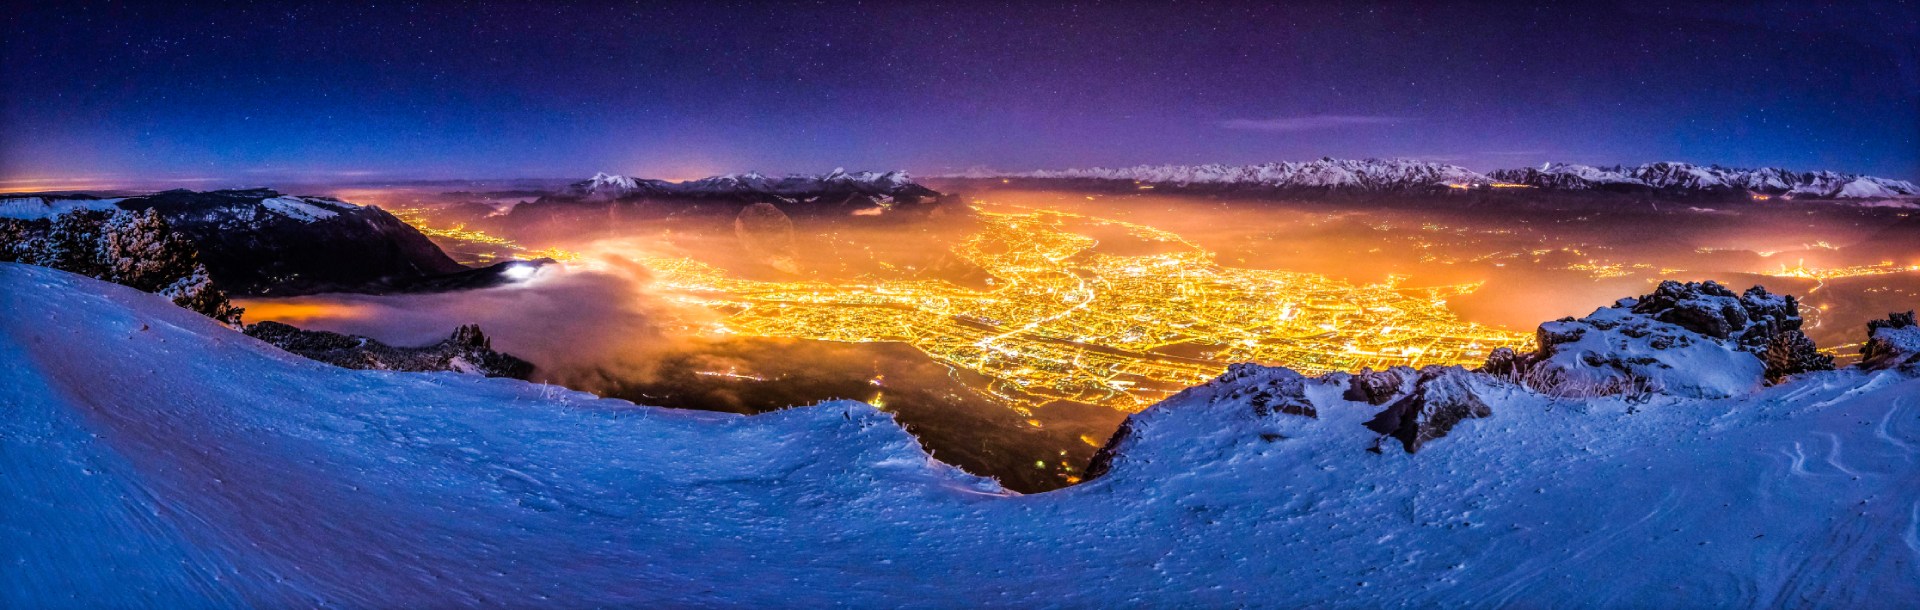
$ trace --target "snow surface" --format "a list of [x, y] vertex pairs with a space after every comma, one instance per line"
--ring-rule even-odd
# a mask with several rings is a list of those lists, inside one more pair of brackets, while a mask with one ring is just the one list
[[30, 197], [10, 197], [0, 198], [0, 218], [7, 218], [27, 220], [49, 219], [74, 210], [116, 210], [121, 198], [98, 199], [92, 198], [69, 198], [38, 196]]
[[1130, 436], [1108, 475], [1058, 492], [1021, 496], [932, 460], [881, 410], [842, 401], [749, 417], [646, 407], [525, 382], [458, 375], [343, 370], [292, 356], [141, 292], [43, 268], [0, 263], [0, 473], [0, 606], [571, 606], [632, 605], [915, 606], [1771, 606], [1900, 607], [1920, 598], [1920, 380], [1893, 372], [1828, 371], [1727, 400], [1661, 398], [1633, 409], [1618, 401], [1554, 401], [1487, 377], [1465, 385], [1492, 408], [1490, 418], [1466, 420], [1416, 454], [1365, 452], [1377, 437], [1361, 425], [1380, 408], [1340, 399], [1341, 385], [1314, 379], [1303, 384], [1318, 418], [1251, 407], [1236, 378], [1194, 388], [1132, 419]]
[[360, 207], [359, 206], [338, 201], [309, 197], [278, 196], [262, 200], [261, 204], [273, 213], [304, 222], [313, 222], [335, 217], [342, 210]]

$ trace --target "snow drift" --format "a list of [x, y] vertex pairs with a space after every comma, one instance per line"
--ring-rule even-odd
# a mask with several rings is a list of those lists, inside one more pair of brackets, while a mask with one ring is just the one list
[[1344, 398], [1346, 377], [1305, 378], [1283, 370], [1247, 365], [1137, 415], [1114, 445], [1104, 477], [1061, 491], [1024, 497], [930, 459], [883, 411], [838, 401], [751, 417], [650, 408], [524, 382], [453, 374], [345, 370], [294, 357], [143, 292], [42, 268], [0, 263], [0, 471], [1, 606], [795, 605], [984, 606], [1254, 605], [1899, 606], [1920, 597], [1920, 381], [1897, 370], [1815, 372], [1723, 400], [1656, 396], [1660, 408], [1634, 408], [1616, 399], [1554, 400], [1484, 374], [1427, 382], [1430, 393], [1470, 391], [1487, 415], [1456, 420], [1444, 438], [1429, 438], [1419, 453], [1365, 451], [1379, 436], [1365, 426], [1381, 407]]

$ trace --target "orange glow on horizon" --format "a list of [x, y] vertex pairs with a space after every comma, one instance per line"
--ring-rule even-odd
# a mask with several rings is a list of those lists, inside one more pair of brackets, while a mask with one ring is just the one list
[[274, 300], [263, 300], [235, 299], [234, 304], [245, 309], [244, 318], [252, 322], [265, 321], [274, 321], [298, 325], [309, 320], [318, 319], [360, 319], [369, 314], [366, 308], [354, 304], [326, 301]]

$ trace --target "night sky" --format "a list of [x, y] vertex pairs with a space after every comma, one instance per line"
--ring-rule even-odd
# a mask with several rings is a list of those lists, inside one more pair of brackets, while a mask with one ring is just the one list
[[1603, 164], [1665, 160], [1862, 172], [1908, 180], [1920, 175], [1920, 7], [1902, 2], [1806, 8], [1797, 3], [1441, 5], [1437, 3], [1034, 5], [1030, 3], [611, 4], [257, 3], [227, 9], [177, 3], [12, 2], [0, 44], [0, 188], [139, 181], [214, 186], [301, 180], [570, 177], [607, 170], [678, 179], [729, 171], [776, 172], [903, 168], [927, 174], [979, 166], [1007, 169], [1148, 163], [1248, 163], [1321, 157], [1409, 156], [1487, 169], [1563, 161]]

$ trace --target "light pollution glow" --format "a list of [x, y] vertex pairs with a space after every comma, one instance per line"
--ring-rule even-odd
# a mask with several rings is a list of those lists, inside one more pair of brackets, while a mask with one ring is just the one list
[[[1395, 283], [1354, 285], [1311, 273], [1234, 268], [1217, 265], [1212, 252], [1177, 234], [1146, 225], [1055, 210], [1035, 210], [975, 202], [982, 229], [954, 247], [953, 254], [989, 272], [997, 283], [981, 291], [938, 280], [768, 281], [734, 278], [722, 269], [689, 258], [635, 253], [627, 241], [590, 256], [558, 249], [530, 251], [515, 242], [462, 227], [432, 228], [424, 215], [398, 209], [395, 214], [437, 239], [506, 247], [520, 257], [539, 255], [593, 267], [608, 256], [637, 263], [653, 279], [650, 288], [702, 313], [684, 330], [711, 335], [908, 344], [945, 365], [984, 377], [988, 392], [1024, 414], [1053, 400], [1069, 400], [1134, 412], [1182, 388], [1208, 380], [1234, 361], [1285, 365], [1308, 374], [1402, 365], [1478, 365], [1493, 347], [1530, 348], [1532, 335], [1463, 321], [1447, 307], [1447, 298], [1476, 291], [1477, 283], [1410, 289]], [[1165, 245], [1170, 253], [1122, 256], [1098, 252], [1099, 240], [1076, 231], [1076, 225], [1120, 230], [1133, 239]], [[1831, 269], [1798, 266], [1756, 271], [1765, 275], [1819, 280], [1920, 270], [1890, 263]], [[1624, 277], [1652, 267], [1591, 261], [1566, 267], [1599, 278]]]
[[[905, 280], [868, 283], [777, 282], [736, 279], [717, 268], [687, 258], [651, 257], [637, 259], [654, 277], [653, 287], [722, 315], [703, 329], [716, 334], [855, 342], [893, 341], [911, 345], [939, 362], [986, 377], [990, 392], [1023, 413], [1053, 400], [1069, 400], [1137, 412], [1181, 388], [1218, 376], [1229, 362], [1279, 363], [1307, 373], [1400, 365], [1477, 364], [1496, 346], [1527, 347], [1532, 336], [1462, 321], [1446, 308], [1446, 298], [1475, 290], [1475, 284], [1413, 289], [1388, 283], [1356, 286], [1308, 273], [1232, 268], [1213, 263], [1213, 254], [1175, 234], [1138, 224], [1055, 211], [980, 212], [980, 231], [954, 248], [956, 255], [992, 273], [997, 285], [983, 292], [938, 280]], [[1069, 221], [1120, 229], [1132, 237], [1174, 247], [1165, 254], [1117, 256], [1094, 251], [1099, 241], [1068, 229]]]

